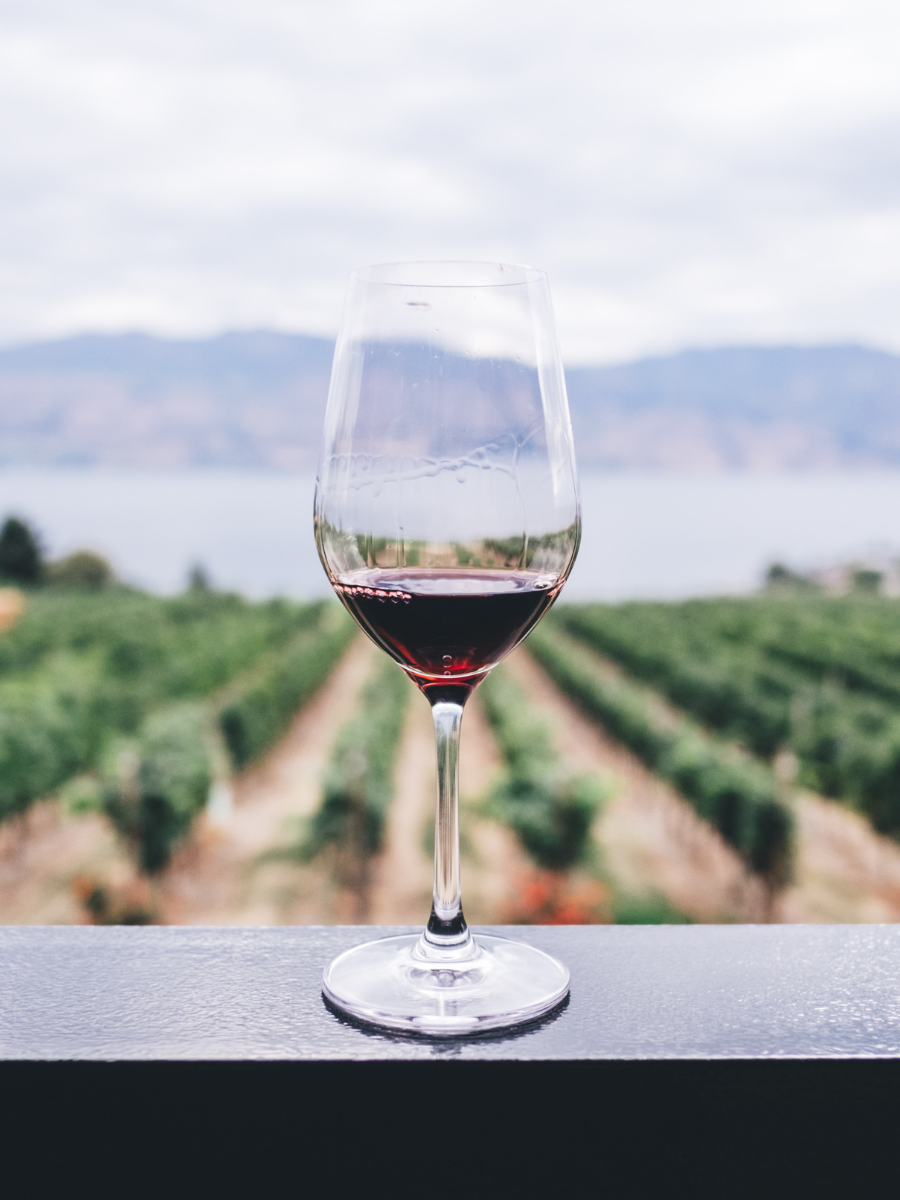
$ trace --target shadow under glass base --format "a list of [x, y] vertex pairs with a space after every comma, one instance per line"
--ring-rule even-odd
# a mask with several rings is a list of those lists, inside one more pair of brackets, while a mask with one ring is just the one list
[[344, 952], [329, 964], [323, 974], [323, 992], [332, 1005], [359, 1020], [389, 1029], [440, 1037], [467, 1036], [488, 1030], [503, 1029], [534, 1020], [553, 1009], [569, 992], [569, 969], [550, 956], [530, 945], [494, 935], [479, 934], [462, 947], [447, 951], [437, 950], [417, 934], [407, 934], [371, 941]]

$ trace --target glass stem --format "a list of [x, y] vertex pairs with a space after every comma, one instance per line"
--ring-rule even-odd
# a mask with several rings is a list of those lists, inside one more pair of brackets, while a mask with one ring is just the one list
[[458, 796], [458, 757], [460, 726], [463, 712], [463, 704], [442, 700], [431, 705], [436, 735], [437, 763], [437, 798], [435, 832], [435, 863], [432, 913], [425, 932], [425, 941], [432, 946], [455, 950], [471, 941], [462, 910], [460, 889]]

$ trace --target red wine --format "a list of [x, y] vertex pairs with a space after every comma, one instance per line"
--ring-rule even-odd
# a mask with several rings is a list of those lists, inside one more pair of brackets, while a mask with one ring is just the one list
[[561, 587], [558, 577], [529, 571], [473, 570], [462, 568], [443, 570], [407, 568], [385, 569], [374, 568], [345, 573], [332, 582], [336, 592], [363, 630], [401, 665], [429, 695], [446, 689], [472, 691], [484, 673], [516, 646], [552, 604]]

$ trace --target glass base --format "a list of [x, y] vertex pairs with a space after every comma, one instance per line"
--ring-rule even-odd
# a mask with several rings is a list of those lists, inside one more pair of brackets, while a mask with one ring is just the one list
[[552, 957], [527, 944], [494, 935], [479, 934], [462, 945], [447, 949], [436, 947], [421, 935], [407, 934], [371, 941], [344, 952], [329, 964], [323, 974], [323, 992], [336, 1008], [359, 1020], [390, 1029], [439, 1037], [467, 1036], [489, 1030], [504, 1029], [536, 1019], [553, 1009], [569, 992], [569, 970]]

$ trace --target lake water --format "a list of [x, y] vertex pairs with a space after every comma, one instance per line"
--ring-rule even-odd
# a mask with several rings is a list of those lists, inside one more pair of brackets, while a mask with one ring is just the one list
[[[584, 536], [580, 556], [565, 593], [571, 598], [671, 597], [749, 591], [758, 586], [766, 566], [777, 558], [798, 567], [823, 566], [871, 555], [900, 557], [900, 473], [844, 473], [780, 475], [693, 475], [658, 473], [615, 473], [583, 477]], [[183, 587], [190, 565], [202, 562], [215, 584], [258, 596], [281, 594], [316, 596], [329, 591], [316, 554], [311, 532], [312, 476], [220, 471], [157, 473], [34, 469], [0, 471], [0, 516], [16, 512], [40, 529], [49, 552], [56, 556], [84, 546], [105, 553], [123, 578], [154, 591], [171, 592]]]

